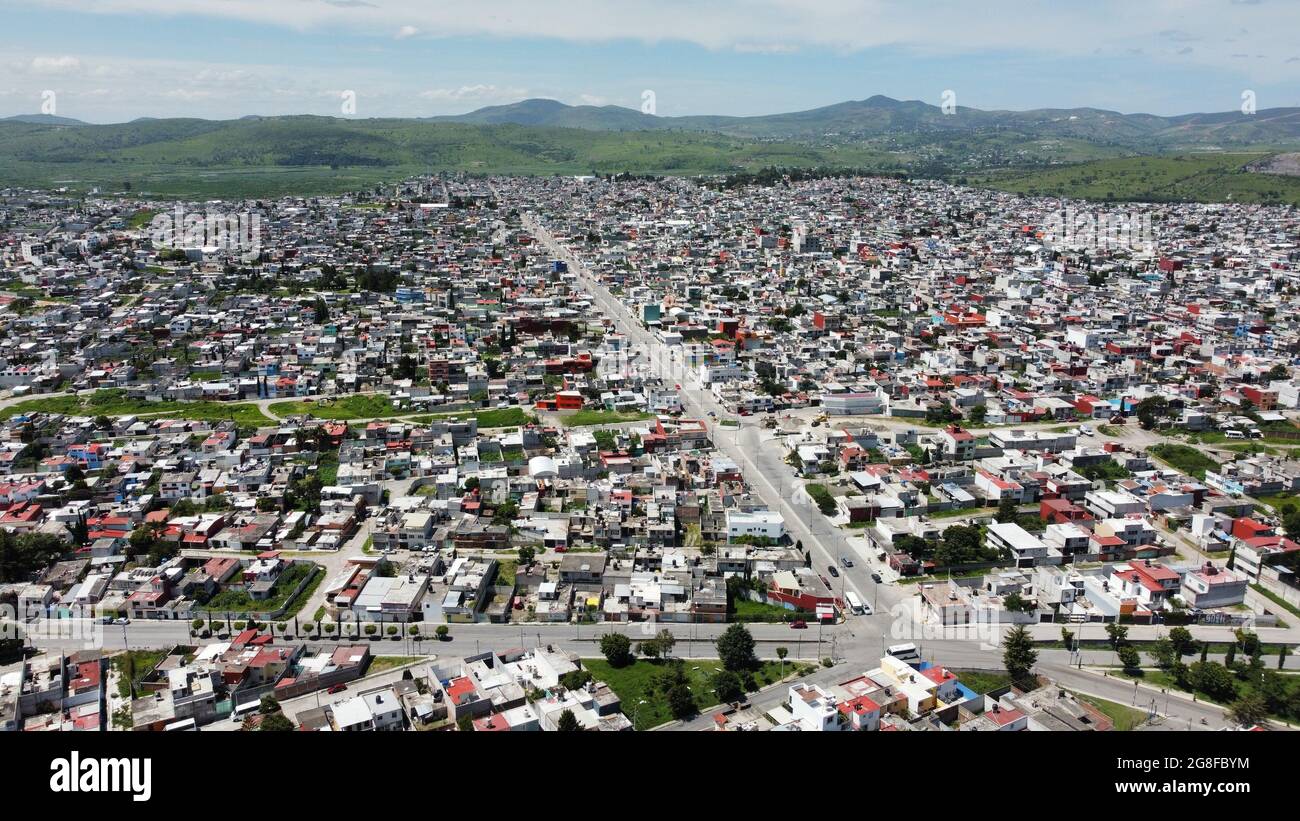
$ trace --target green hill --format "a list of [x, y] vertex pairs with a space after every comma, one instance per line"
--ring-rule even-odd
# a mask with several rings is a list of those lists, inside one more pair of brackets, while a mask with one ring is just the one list
[[517, 174], [588, 173], [688, 174], [721, 173], [772, 166], [860, 168], [894, 171], [904, 168], [897, 155], [864, 146], [817, 147], [793, 142], [760, 142], [707, 133], [645, 131], [601, 132], [562, 128], [442, 123], [397, 119], [350, 120], [305, 116], [214, 121], [179, 119], [140, 121], [126, 124], [67, 127], [0, 121], [0, 184], [127, 190], [170, 196], [245, 196], [338, 191], [423, 172], [442, 170]]
[[1122, 201], [1190, 201], [1213, 202], [1230, 200], [1234, 202], [1300, 205], [1300, 178], [1259, 172], [1250, 167], [1266, 155], [1261, 152], [1191, 155], [1126, 157], [1027, 170], [1011, 170], [969, 176], [971, 184], [1028, 194]]

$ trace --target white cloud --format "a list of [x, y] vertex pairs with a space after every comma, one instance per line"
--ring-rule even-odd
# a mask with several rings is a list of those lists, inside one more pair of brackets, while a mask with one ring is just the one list
[[398, 31], [395, 36], [395, 39], [402, 40], [412, 37], [420, 33], [420, 29], [411, 25], [403, 25]]
[[[967, 53], [998, 49], [1051, 54], [1087, 54], [1098, 44], [1137, 46], [1162, 36], [1188, 41], [1219, 38], [1226, 29], [1250, 26], [1260, 50], [1282, 59], [1292, 55], [1288, 46], [1300, 24], [1300, 4], [1232, 5], [1221, 0], [1095, 0], [1089, 3], [1040, 3], [1027, 15], [1021, 0], [929, 0], [923, 4], [908, 0], [715, 0], [706, 4], [693, 0], [548, 0], [544, 3], [533, 0], [383, 0], [301, 0], [295, 3], [260, 0], [136, 0], [30, 0], [44, 6], [102, 14], [197, 15], [300, 29], [342, 29], [381, 36], [474, 36], [557, 39], [572, 42], [634, 40], [647, 43], [682, 41], [710, 48], [782, 53], [814, 46], [849, 53], [878, 46], [900, 46], [928, 52]], [[1199, 59], [1228, 61], [1232, 58], [1198, 48]]]
[[81, 61], [73, 56], [64, 55], [56, 57], [40, 56], [33, 58], [30, 64], [31, 72], [39, 74], [69, 74], [78, 72], [81, 68]]
[[452, 101], [498, 99], [509, 99], [513, 101], [528, 96], [527, 89], [517, 88], [502, 88], [488, 84], [464, 85], [457, 88], [438, 88], [421, 91], [418, 95], [422, 99], [438, 101]]

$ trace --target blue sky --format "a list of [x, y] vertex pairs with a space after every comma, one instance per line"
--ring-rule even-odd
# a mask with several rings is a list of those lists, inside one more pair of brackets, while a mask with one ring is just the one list
[[342, 92], [355, 92], [355, 117], [448, 115], [531, 97], [639, 108], [643, 90], [654, 90], [658, 114], [761, 114], [804, 109], [877, 94], [938, 104], [945, 89], [953, 89], [961, 106], [1015, 109], [1086, 106], [1164, 114], [1237, 109], [1244, 89], [1254, 90], [1259, 108], [1300, 105], [1300, 4], [1283, 0], [1149, 0], [1129, 2], [894, 0], [623, 0], [476, 0], [0, 0], [0, 116], [39, 111], [44, 91], [53, 91], [57, 114], [97, 122], [125, 121], [140, 116], [228, 117], [307, 113], [342, 116]]

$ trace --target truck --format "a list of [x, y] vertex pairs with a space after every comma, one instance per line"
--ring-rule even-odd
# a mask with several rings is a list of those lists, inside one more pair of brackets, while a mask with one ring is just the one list
[[867, 610], [866, 606], [858, 595], [852, 591], [846, 591], [844, 597], [849, 610], [855, 615], [867, 615]]

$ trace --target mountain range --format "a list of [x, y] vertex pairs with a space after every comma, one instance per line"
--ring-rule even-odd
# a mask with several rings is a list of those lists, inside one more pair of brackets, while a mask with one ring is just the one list
[[941, 107], [916, 100], [902, 101], [879, 95], [862, 100], [848, 101], [803, 111], [759, 116], [659, 116], [620, 106], [571, 106], [551, 99], [530, 99], [511, 104], [483, 108], [461, 115], [426, 118], [433, 122], [457, 122], [473, 124], [504, 124], [610, 131], [645, 130], [673, 130], [713, 132], [741, 138], [823, 140], [847, 141], [893, 134], [984, 132], [1016, 132], [1031, 138], [1067, 138], [1166, 149], [1214, 144], [1233, 146], [1279, 143], [1290, 144], [1300, 141], [1300, 108], [1272, 108], [1249, 114], [1239, 112], [1197, 113], [1166, 117], [1148, 114], [1128, 114], [1095, 108], [1041, 109], [1022, 111], [986, 110], [957, 106], [947, 115]]
[[[539, 174], [560, 173], [722, 174], [776, 167], [814, 167], [959, 179], [1029, 169], [1057, 169], [1155, 155], [1216, 156], [1215, 179], [1204, 177], [1205, 165], [1179, 164], [1173, 170], [1199, 169], [1198, 198], [1223, 187], [1220, 178], [1271, 167], [1264, 158], [1300, 147], [1300, 108], [1274, 108], [1248, 115], [1238, 112], [1202, 113], [1168, 117], [1084, 108], [997, 112], [958, 106], [951, 114], [932, 104], [876, 96], [803, 111], [759, 116], [658, 116], [619, 106], [571, 106], [554, 100], [532, 99], [457, 115], [422, 118], [342, 118], [307, 115], [242, 117], [238, 119], [144, 118], [117, 124], [89, 124], [63, 117], [31, 115], [0, 119], [0, 185], [147, 191], [160, 194], [225, 196], [328, 192], [430, 171]], [[1061, 190], [1106, 175], [1106, 168], [1083, 168], [1046, 189], [1035, 179], [1016, 181], [1029, 190]], [[1283, 191], [1264, 186], [1261, 201], [1293, 201], [1289, 182]], [[1154, 187], [1161, 176], [1141, 171]]]

